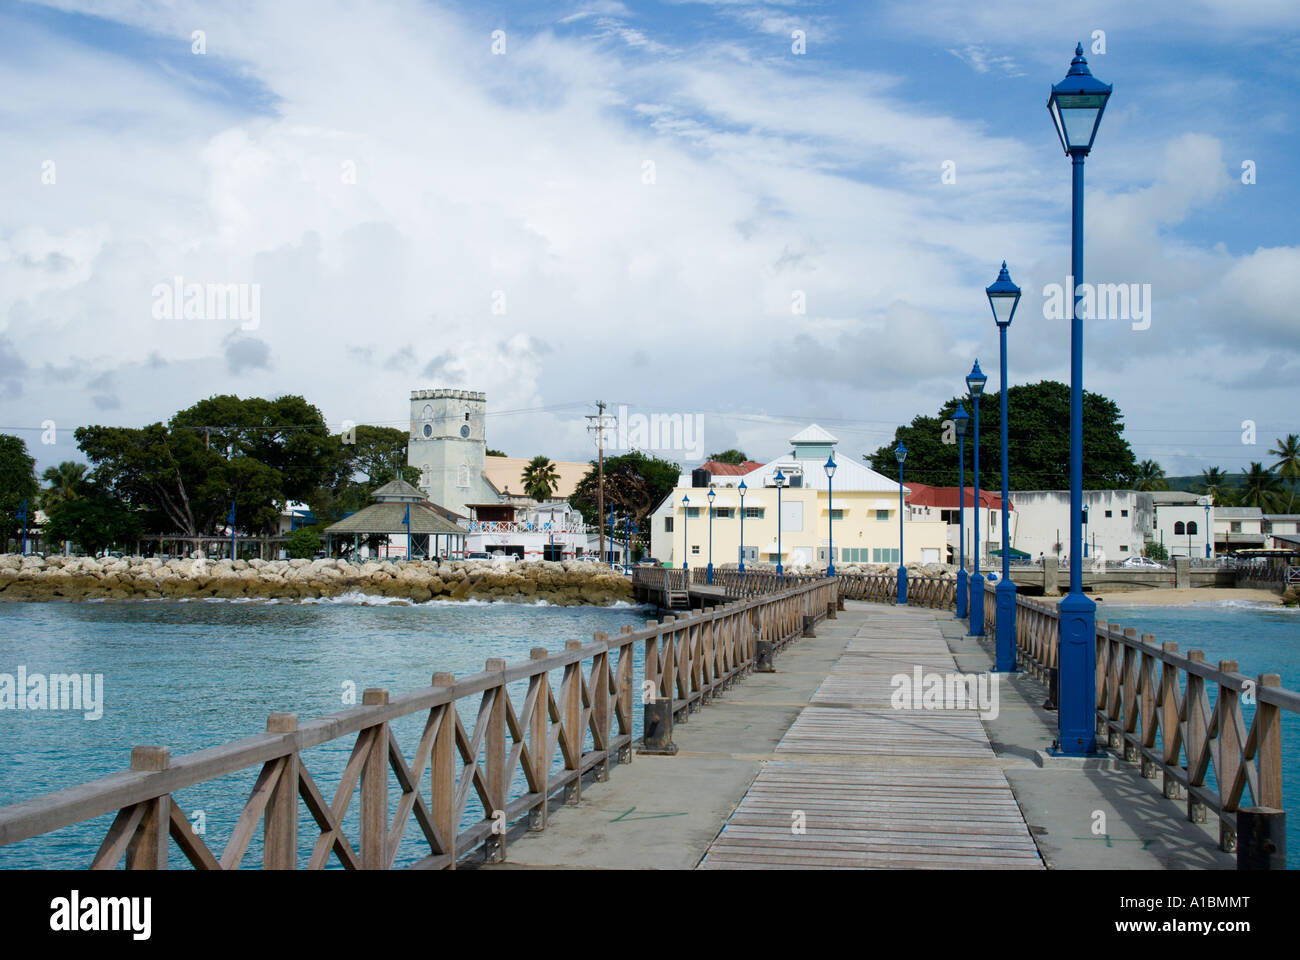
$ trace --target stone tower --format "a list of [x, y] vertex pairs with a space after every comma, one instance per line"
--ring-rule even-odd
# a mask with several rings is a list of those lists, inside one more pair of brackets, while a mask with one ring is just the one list
[[467, 514], [466, 504], [497, 500], [484, 478], [486, 449], [485, 426], [486, 400], [483, 392], [445, 389], [411, 391], [411, 423], [407, 463], [420, 471], [418, 486], [431, 501], [460, 513]]

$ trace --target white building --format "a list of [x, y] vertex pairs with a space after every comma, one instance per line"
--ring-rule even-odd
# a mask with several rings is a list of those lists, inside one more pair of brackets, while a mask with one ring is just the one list
[[408, 464], [420, 470], [418, 485], [428, 499], [457, 513], [468, 514], [467, 504], [497, 502], [500, 496], [485, 477], [485, 393], [447, 389], [411, 391], [411, 427], [408, 445]]
[[1215, 508], [1211, 497], [1180, 491], [1154, 491], [1150, 494], [1153, 505], [1153, 524], [1152, 539], [1161, 544], [1171, 557], [1205, 558], [1214, 556], [1213, 532]]
[[[1098, 558], [1110, 562], [1121, 562], [1129, 557], [1142, 555], [1145, 543], [1154, 534], [1152, 494], [1130, 490], [1083, 491], [1084, 531], [1089, 559]], [[1014, 546], [1036, 559], [1041, 555], [1068, 559], [1070, 544], [1070, 491], [1014, 491], [1010, 494], [1017, 518]]]
[[1239, 550], [1264, 549], [1268, 538], [1263, 531], [1263, 511], [1258, 507], [1220, 507], [1215, 511], [1214, 520], [1215, 535], [1214, 540], [1216, 553], [1225, 553]]

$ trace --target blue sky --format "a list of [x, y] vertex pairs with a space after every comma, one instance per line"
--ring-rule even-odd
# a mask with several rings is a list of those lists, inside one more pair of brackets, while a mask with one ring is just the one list
[[[1069, 253], [1069, 170], [1043, 105], [1082, 40], [1095, 75], [1116, 86], [1088, 167], [1088, 281], [1151, 285], [1151, 328], [1100, 319], [1088, 328], [1086, 384], [1120, 402], [1134, 449], [1174, 474], [1265, 459], [1275, 436], [1300, 430], [1292, 401], [1300, 357], [1295, 110], [1300, 10], [1287, 3], [1090, 3], [1082, 14], [1037, 3], [474, 2], [282, 3], [239, 6], [109, 2], [0, 5], [4, 204], [0, 209], [0, 427], [22, 434], [42, 465], [76, 456], [70, 428], [94, 422], [149, 423], [212, 393], [304, 393], [332, 422], [406, 423], [408, 389], [451, 385], [489, 393], [489, 443], [512, 454], [584, 460], [592, 452], [583, 417], [597, 398], [641, 412], [703, 413], [707, 447], [773, 457], [806, 421], [822, 422], [852, 455], [876, 448], [903, 422], [956, 394], [974, 356], [996, 371], [996, 334], [982, 292], [1004, 257], [1026, 297], [1011, 333], [1011, 382], [1067, 378], [1068, 325], [1042, 316], [1043, 288], [1064, 281]], [[222, 317], [159, 319], [152, 310], [156, 286], [181, 275], [186, 283], [258, 285], [261, 308], [255, 327]], [[1241, 443], [1245, 420], [1255, 421], [1258, 445]], [[54, 445], [39, 442], [45, 420], [59, 427]], [[505, 30], [505, 54], [492, 54], [492, 31]], [[1256, 183], [1240, 182], [1243, 161], [1255, 164]], [[792, 52], [792, 31], [804, 31], [805, 53]], [[193, 30], [205, 30], [205, 52], [193, 52]]]

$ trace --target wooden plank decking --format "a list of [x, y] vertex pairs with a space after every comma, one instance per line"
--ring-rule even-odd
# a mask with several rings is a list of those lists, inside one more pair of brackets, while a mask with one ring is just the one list
[[[975, 710], [897, 710], [890, 707], [891, 677], [920, 665], [924, 673], [958, 672], [932, 610], [863, 604], [866, 614], [859, 631], [775, 750], [787, 759], [767, 762], [699, 865], [701, 869], [859, 868], [1042, 869], [1043, 863]], [[796, 830], [802, 813], [803, 833]]]

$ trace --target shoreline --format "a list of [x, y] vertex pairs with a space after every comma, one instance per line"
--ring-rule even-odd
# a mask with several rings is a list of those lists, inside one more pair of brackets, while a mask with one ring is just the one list
[[[1255, 588], [1192, 587], [1192, 588], [1102, 592], [1086, 595], [1097, 601], [1099, 615], [1106, 606], [1192, 606], [1232, 601], [1239, 604], [1268, 608], [1288, 609], [1282, 602], [1282, 594], [1270, 590]], [[1061, 597], [1035, 598], [1059, 602]]]

